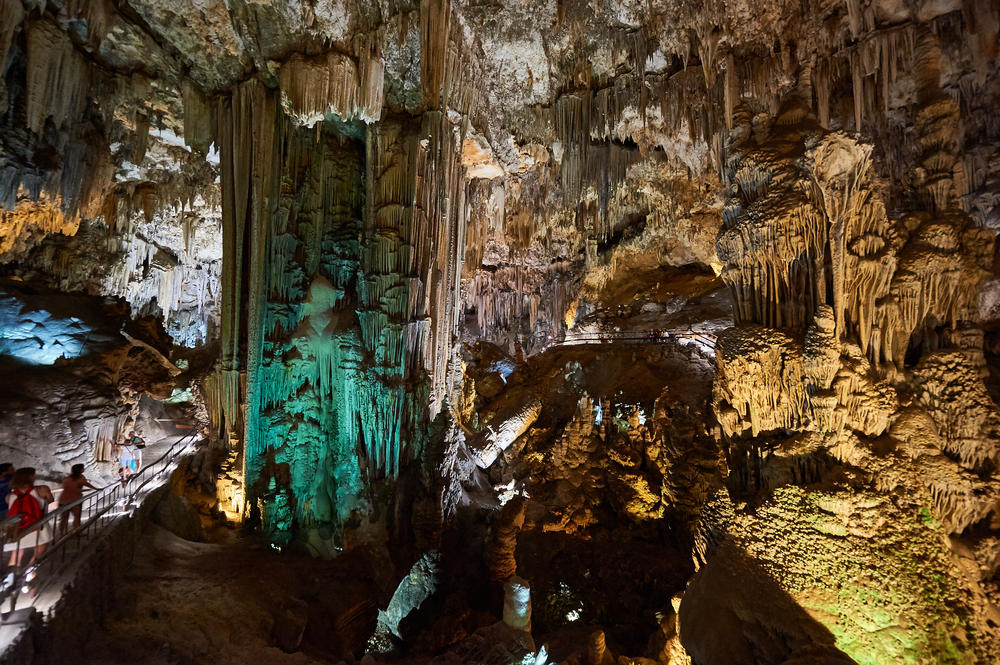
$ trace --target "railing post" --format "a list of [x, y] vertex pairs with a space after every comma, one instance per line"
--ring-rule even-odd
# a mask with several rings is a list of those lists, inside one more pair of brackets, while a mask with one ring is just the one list
[[[114, 521], [114, 511], [120, 499], [127, 501], [138, 499], [144, 487], [161, 476], [198, 435], [195, 431], [173, 443], [161, 457], [142, 469], [130, 482], [128, 489], [118, 481], [74, 502], [45, 515], [24, 534], [19, 530], [19, 518], [14, 517], [0, 523], [0, 573], [4, 582], [10, 576], [12, 584], [0, 588], [0, 610], [9, 603], [9, 610], [16, 610], [22, 587], [30, 587], [32, 591], [26, 603], [32, 604], [39, 589], [77, 554], [81, 552], [86, 542], [99, 536], [104, 525]], [[45, 553], [39, 553], [39, 543], [45, 529], [49, 529], [50, 542], [45, 543]], [[80, 510], [80, 522], [71, 528], [69, 520], [76, 508]], [[66, 554], [71, 540], [76, 544], [75, 552]], [[28, 570], [34, 567], [34, 579], [27, 580]], [[29, 548], [32, 553], [30, 560], [25, 560]], [[5, 551], [7, 545], [12, 545], [11, 553]], [[66, 518], [65, 527], [60, 523]]]

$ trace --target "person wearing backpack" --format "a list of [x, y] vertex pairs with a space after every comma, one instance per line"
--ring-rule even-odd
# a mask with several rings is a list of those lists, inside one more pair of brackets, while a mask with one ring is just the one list
[[146, 445], [145, 440], [134, 431], [130, 431], [130, 442], [133, 448], [133, 454], [136, 464], [133, 471], [133, 475], [139, 472], [142, 466], [142, 452]]
[[10, 491], [10, 482], [15, 470], [14, 465], [10, 463], [2, 463], [0, 466], [0, 520], [6, 519], [8, 506], [6, 499]]
[[140, 436], [133, 429], [129, 433], [129, 439], [131, 444], [137, 448], [142, 449], [146, 446], [144, 439]]
[[[55, 500], [49, 487], [35, 484], [36, 470], [30, 466], [15, 470], [10, 483], [11, 491], [7, 498], [8, 517], [20, 516], [20, 521], [17, 533], [22, 534], [42, 519], [49, 504]], [[19, 539], [19, 544], [9, 563], [14, 566], [20, 566], [25, 552], [33, 549], [32, 562], [43, 553], [47, 544], [51, 539], [51, 531], [48, 525], [44, 525]]]

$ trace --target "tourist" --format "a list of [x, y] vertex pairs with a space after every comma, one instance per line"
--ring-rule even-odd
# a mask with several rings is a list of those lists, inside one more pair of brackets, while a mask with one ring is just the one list
[[10, 484], [11, 478], [15, 470], [13, 464], [9, 463], [2, 463], [0, 466], [0, 520], [6, 519], [7, 515], [7, 497], [10, 492]]
[[[77, 463], [72, 466], [71, 474], [62, 481], [62, 490], [59, 500], [60, 508], [78, 501], [83, 497], [83, 488], [95, 490], [99, 489], [89, 483], [83, 473], [85, 465]], [[82, 513], [82, 504], [77, 504], [60, 515], [60, 529], [64, 532], [68, 524], [70, 513], [72, 513], [74, 529], [79, 526]]]
[[[54, 499], [50, 488], [43, 485], [35, 486], [36, 473], [34, 468], [26, 467], [15, 471], [10, 481], [10, 492], [7, 498], [8, 516], [20, 516], [18, 531], [19, 535], [24, 533], [42, 519], [48, 506]], [[35, 561], [44, 551], [47, 543], [51, 540], [51, 530], [46, 524], [21, 537], [9, 564], [19, 567], [26, 552], [34, 549], [31, 561]]]
[[[128, 438], [117, 445], [117, 454], [120, 464], [120, 473], [123, 487], [127, 484], [128, 480], [137, 472], [138, 464], [136, 458], [136, 450], [131, 442], [131, 438]], [[133, 431], [130, 435], [134, 435]]]
[[144, 439], [133, 430], [129, 434], [129, 439], [133, 449], [133, 456], [136, 462], [133, 474], [138, 473], [142, 465], [142, 451], [146, 446]]

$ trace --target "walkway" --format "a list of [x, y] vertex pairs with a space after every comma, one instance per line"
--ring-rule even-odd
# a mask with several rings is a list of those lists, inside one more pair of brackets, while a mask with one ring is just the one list
[[[45, 615], [60, 599], [64, 586], [73, 579], [72, 570], [86, 549], [103, 537], [118, 520], [129, 515], [152, 492], [164, 484], [181, 459], [194, 449], [198, 432], [163, 438], [147, 447], [156, 457], [147, 461], [124, 489], [120, 482], [115, 482], [95, 492], [90, 492], [78, 501], [48, 513], [39, 522], [20, 534], [17, 530], [18, 518], [12, 518], [0, 523], [0, 542], [3, 546], [3, 554], [0, 560], [0, 610], [3, 619], [0, 625], [0, 655], [6, 650], [23, 626], [18, 624], [26, 610], [36, 610]], [[66, 529], [60, 528], [61, 517], [77, 506], [83, 510], [79, 526]], [[32, 562], [30, 550], [39, 542], [43, 544]], [[22, 549], [21, 565], [15, 565]]]
[[643, 330], [609, 331], [576, 333], [569, 331], [564, 340], [557, 345], [562, 346], [581, 344], [614, 344], [619, 343], [642, 344], [667, 343], [692, 343], [710, 352], [714, 352], [717, 339], [715, 334], [707, 331], [688, 329], [651, 329]]

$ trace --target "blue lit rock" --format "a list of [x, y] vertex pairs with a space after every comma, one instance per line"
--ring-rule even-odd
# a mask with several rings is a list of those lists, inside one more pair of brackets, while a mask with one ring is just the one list
[[75, 358], [85, 353], [92, 330], [76, 317], [60, 318], [43, 309], [34, 309], [28, 303], [9, 295], [0, 295], [0, 354], [13, 357], [30, 364], [51, 365], [61, 358]]

